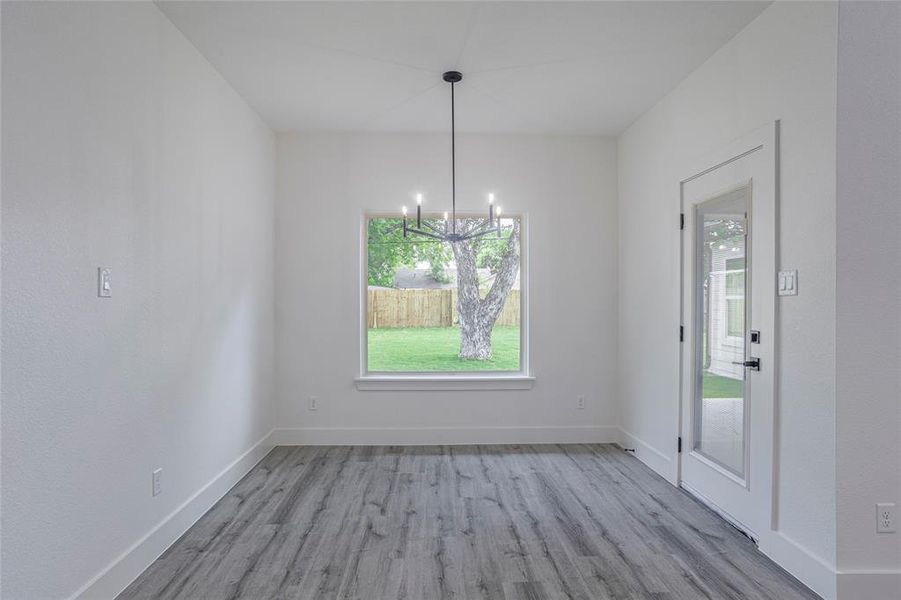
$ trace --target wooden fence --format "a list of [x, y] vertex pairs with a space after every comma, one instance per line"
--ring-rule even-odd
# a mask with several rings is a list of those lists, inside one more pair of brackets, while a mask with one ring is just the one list
[[[367, 319], [369, 328], [405, 328], [428, 327], [448, 327], [457, 324], [457, 289], [369, 289], [367, 301]], [[496, 323], [498, 325], [520, 325], [520, 290], [510, 290], [506, 303]]]

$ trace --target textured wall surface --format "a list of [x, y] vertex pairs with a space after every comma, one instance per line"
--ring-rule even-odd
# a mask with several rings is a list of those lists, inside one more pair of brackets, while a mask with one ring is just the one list
[[[837, 207], [836, 364], [837, 442], [836, 446], [838, 570], [852, 576], [840, 575], [839, 590], [850, 598], [878, 598], [901, 597], [901, 533], [877, 534], [874, 519], [876, 502], [892, 502], [901, 507], [901, 239], [898, 234], [901, 229], [901, 3], [875, 2], [842, 2], [839, 13], [837, 151]], [[884, 577], [865, 574], [884, 572]]]
[[[151, 3], [2, 3], [2, 199], [3, 322], [2, 337], [2, 598], [67, 598], [260, 439], [271, 427], [274, 139], [272, 133]], [[97, 266], [113, 268], [113, 298], [97, 298]], [[163, 467], [162, 495], [151, 497], [151, 471]]]
[[[610, 433], [615, 423], [614, 381], [616, 314], [616, 179], [615, 142], [607, 138], [515, 135], [457, 136], [458, 210], [487, 211], [486, 194], [492, 190], [506, 213], [528, 214], [531, 354], [535, 386], [529, 391], [451, 392], [359, 392], [353, 386], [360, 367], [360, 230], [340, 224], [359, 223], [366, 210], [397, 214], [419, 189], [426, 194], [426, 206], [440, 211], [450, 207], [449, 139], [447, 135], [279, 135], [276, 222], [276, 279], [278, 424], [286, 428], [321, 428], [359, 441], [352, 428], [450, 428], [469, 436], [488, 429], [480, 439], [500, 441], [494, 427], [515, 438], [535, 440], [533, 428], [549, 428], [553, 435], [563, 435], [567, 428], [607, 427]], [[307, 411], [307, 397], [317, 395], [321, 404], [316, 412]], [[576, 410], [577, 395], [586, 395], [587, 409]], [[404, 441], [404, 432], [396, 432], [395, 441]]]
[[835, 558], [834, 453], [835, 405], [835, 101], [836, 5], [827, 3], [774, 3], [620, 137], [619, 149], [620, 401], [624, 429], [670, 459], [666, 474], [675, 478], [675, 440], [678, 433], [679, 342], [675, 333], [679, 320], [679, 260], [659, 260], [678, 252], [679, 182], [693, 161], [766, 124], [781, 119], [781, 182], [779, 247], [781, 268], [798, 269], [800, 295], [780, 299], [778, 355], [778, 529], [787, 541], [828, 571]]

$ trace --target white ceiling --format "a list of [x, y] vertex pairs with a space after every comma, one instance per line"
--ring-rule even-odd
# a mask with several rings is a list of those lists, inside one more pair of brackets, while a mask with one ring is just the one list
[[737, 33], [770, 3], [756, 1], [694, 2], [209, 2], [160, 0], [159, 7], [276, 131], [448, 131], [449, 91], [440, 74], [454, 67], [465, 74], [457, 88], [457, 124], [460, 131], [618, 134]]

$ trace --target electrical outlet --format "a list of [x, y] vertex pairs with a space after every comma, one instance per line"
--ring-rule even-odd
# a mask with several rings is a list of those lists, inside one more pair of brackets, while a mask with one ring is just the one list
[[585, 409], [586, 405], [586, 399], [584, 395], [579, 395], [577, 398], [577, 409], [581, 410]]
[[896, 531], [895, 518], [895, 511], [896, 505], [893, 503], [879, 503], [876, 505], [877, 509], [877, 533], [893, 533]]
[[161, 492], [161, 482], [162, 468], [158, 468], [152, 472], [152, 495], [155, 496], [159, 495]]
[[318, 410], [319, 400], [317, 396], [309, 396], [308, 405], [308, 410], [313, 411]]

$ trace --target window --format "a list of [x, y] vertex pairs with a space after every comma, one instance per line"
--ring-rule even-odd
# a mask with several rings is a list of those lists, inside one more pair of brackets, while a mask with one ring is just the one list
[[[363, 306], [365, 327], [363, 361], [363, 374], [434, 374], [451, 375], [499, 372], [513, 375], [524, 372], [522, 261], [524, 238], [521, 216], [506, 216], [501, 219], [501, 232], [452, 244], [411, 234], [403, 235], [402, 221], [396, 217], [367, 216], [365, 220], [365, 290]], [[483, 224], [483, 216], [457, 217], [457, 231], [462, 233]], [[423, 220], [436, 229], [452, 226], [437, 215], [425, 215]]]
[[727, 271], [744, 270], [745, 268], [745, 257], [739, 257], [737, 258], [732, 258], [725, 261]]
[[727, 335], [731, 337], [744, 337], [744, 298], [739, 299], [727, 298]]
[[745, 291], [744, 287], [745, 273], [745, 261], [744, 257], [726, 260], [725, 286], [726, 314], [727, 335], [731, 337], [745, 337]]

